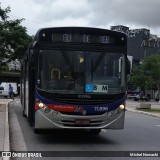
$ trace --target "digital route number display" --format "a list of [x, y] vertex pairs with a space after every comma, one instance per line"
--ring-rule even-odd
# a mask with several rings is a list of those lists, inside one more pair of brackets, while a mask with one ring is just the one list
[[57, 33], [45, 32], [47, 33], [42, 33], [40, 36], [40, 41], [45, 43], [75, 43], [96, 44], [124, 44], [124, 37], [116, 37], [108, 35], [88, 34], [80, 34], [76, 33], [72, 34], [68, 33]]

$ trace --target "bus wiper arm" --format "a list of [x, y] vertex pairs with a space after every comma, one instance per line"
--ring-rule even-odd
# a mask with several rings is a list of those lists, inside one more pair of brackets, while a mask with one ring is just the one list
[[67, 53], [66, 55], [64, 51], [62, 51], [62, 54], [67, 65], [68, 67], [69, 65], [69, 70], [72, 71], [73, 69], [73, 67], [71, 65], [69, 57], [68, 58]]
[[67, 65], [68, 66], [69, 64], [69, 68], [71, 66], [70, 63], [70, 61], [68, 57], [64, 52], [63, 50], [62, 53], [62, 54]]
[[93, 73], [95, 71], [103, 59], [103, 58], [105, 55], [105, 53], [101, 53], [101, 54], [95, 63], [95, 65], [93, 67]]

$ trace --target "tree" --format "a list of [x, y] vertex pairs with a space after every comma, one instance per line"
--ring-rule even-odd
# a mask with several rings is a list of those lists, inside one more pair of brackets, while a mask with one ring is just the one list
[[9, 20], [8, 12], [9, 13], [11, 12], [10, 7], [8, 7], [4, 9], [1, 8], [1, 3], [0, 6], [0, 68], [3, 69], [5, 68], [6, 62], [8, 62], [17, 59], [21, 59], [26, 51], [28, 46], [32, 39], [27, 33], [27, 31], [25, 27], [21, 26], [21, 21], [22, 23], [23, 19]]
[[153, 54], [149, 56], [144, 59], [142, 64], [138, 67], [133, 67], [132, 72], [133, 74], [131, 78], [130, 77], [130, 82], [145, 89], [149, 89], [153, 87], [157, 88], [160, 94], [160, 52], [157, 53]]
[[157, 53], [152, 55], [146, 58], [143, 64], [142, 65], [142, 66], [144, 70], [144, 74], [146, 74], [152, 85], [155, 85], [159, 92], [160, 90], [160, 52]]
[[144, 89], [146, 85], [146, 83], [147, 77], [143, 74], [144, 72], [141, 66], [133, 66], [132, 73], [130, 77], [129, 78], [129, 83], [133, 84], [141, 88], [142, 89]]

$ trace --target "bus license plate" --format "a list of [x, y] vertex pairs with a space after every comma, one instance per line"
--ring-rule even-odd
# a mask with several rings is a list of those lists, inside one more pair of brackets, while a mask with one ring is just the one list
[[78, 125], [89, 125], [90, 123], [90, 121], [85, 119], [79, 119], [75, 121], [75, 124]]

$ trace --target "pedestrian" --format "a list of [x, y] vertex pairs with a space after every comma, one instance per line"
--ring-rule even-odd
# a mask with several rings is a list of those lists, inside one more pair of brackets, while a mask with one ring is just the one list
[[10, 99], [11, 97], [14, 101], [13, 88], [11, 85], [11, 84], [9, 84], [8, 93]]
[[140, 100], [143, 100], [144, 96], [144, 92], [145, 91], [141, 90], [140, 95]]

